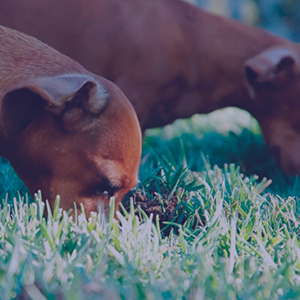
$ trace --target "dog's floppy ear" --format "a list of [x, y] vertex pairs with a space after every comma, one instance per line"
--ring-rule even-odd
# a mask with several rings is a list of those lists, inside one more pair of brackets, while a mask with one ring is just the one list
[[296, 74], [299, 72], [299, 56], [293, 51], [287, 48], [281, 47], [274, 47], [268, 49], [257, 55], [249, 59], [244, 63], [244, 67], [247, 83], [247, 87], [250, 93], [250, 95], [254, 97], [258, 88], [263, 84], [269, 84], [275, 87], [281, 87], [287, 85], [294, 76]]
[[72, 129], [77, 124], [87, 115], [95, 115], [99, 114], [107, 107], [109, 100], [109, 94], [102, 85], [93, 78], [83, 75], [67, 75], [63, 76], [47, 77], [36, 78], [19, 84], [12, 90], [4, 95], [2, 103], [2, 123], [4, 132], [7, 137], [16, 135], [26, 127], [35, 117], [41, 108], [49, 111], [52, 115], [57, 117], [67, 129]]

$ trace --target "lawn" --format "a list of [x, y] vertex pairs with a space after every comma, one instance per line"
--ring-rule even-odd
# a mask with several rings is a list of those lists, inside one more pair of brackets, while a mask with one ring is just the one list
[[34, 200], [27, 196], [25, 187], [16, 176], [7, 162], [2, 161], [0, 194], [2, 198], [0, 214], [0, 299], [110, 299], [266, 299], [298, 299], [300, 295], [300, 253], [299, 240], [300, 228], [298, 195], [300, 191], [300, 184], [296, 178], [283, 175], [266, 152], [257, 122], [246, 112], [230, 108], [207, 115], [197, 115], [189, 120], [180, 120], [162, 129], [149, 130], [144, 140], [140, 171], [140, 184], [126, 196], [118, 213], [119, 221], [113, 218], [114, 202], [111, 198], [111, 212], [107, 220], [101, 213], [92, 215], [88, 221], [83, 213], [74, 220], [59, 208], [59, 197], [55, 209], [46, 220], [42, 214], [48, 207], [38, 194]]

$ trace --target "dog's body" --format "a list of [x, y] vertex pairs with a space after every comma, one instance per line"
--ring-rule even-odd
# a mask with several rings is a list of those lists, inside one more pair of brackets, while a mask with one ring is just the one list
[[84, 204], [87, 215], [92, 211], [96, 211], [99, 201], [108, 206], [110, 196], [116, 196], [117, 206], [126, 192], [136, 184], [141, 147], [141, 137], [138, 121], [131, 105], [121, 91], [112, 83], [87, 71], [76, 62], [37, 40], [13, 30], [0, 26], [0, 103], [1, 107], [0, 146], [0, 155], [7, 158], [33, 194], [40, 188], [44, 199], [48, 199], [52, 208], [57, 194], [61, 196], [61, 206], [66, 209], [74, 208], [74, 202]]
[[164, 125], [178, 118], [188, 117], [196, 113], [205, 113], [227, 106], [234, 106], [247, 110], [260, 122], [266, 144], [286, 172], [300, 174], [300, 124], [298, 115], [300, 111], [300, 84], [299, 70], [300, 50], [299, 45], [254, 27], [245, 25], [233, 20], [213, 15], [180, 0], [91, 0], [87, 2], [83, 0], [13, 0], [1, 0], [0, 5], [0, 23], [35, 36], [78, 61], [88, 69], [116, 83], [130, 100], [136, 110], [142, 129]]

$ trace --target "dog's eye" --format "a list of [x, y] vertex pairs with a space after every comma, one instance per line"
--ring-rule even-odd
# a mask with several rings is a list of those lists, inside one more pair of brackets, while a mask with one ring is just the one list
[[114, 196], [115, 192], [122, 188], [111, 183], [108, 179], [104, 178], [103, 178], [100, 183], [97, 183], [90, 186], [88, 195], [89, 194], [100, 196], [105, 196], [110, 197]]

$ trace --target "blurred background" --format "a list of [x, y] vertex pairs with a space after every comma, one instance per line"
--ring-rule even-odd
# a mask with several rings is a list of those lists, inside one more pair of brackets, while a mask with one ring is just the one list
[[300, 42], [300, 0], [192, 0], [188, 2], [192, 2], [208, 10], [237, 19], [246, 23], [259, 26], [271, 32], [285, 37], [295, 41]]

